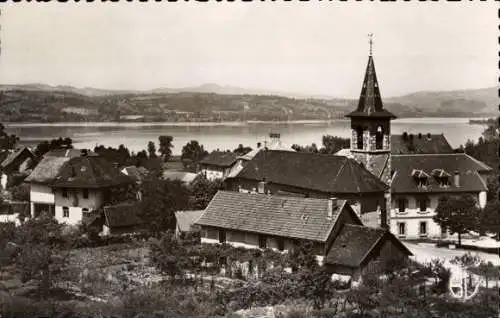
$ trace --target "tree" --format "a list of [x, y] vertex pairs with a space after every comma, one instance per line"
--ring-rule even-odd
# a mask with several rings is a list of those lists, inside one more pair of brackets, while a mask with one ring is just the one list
[[149, 141], [147, 146], [147, 150], [149, 155], [149, 158], [155, 158], [157, 157], [156, 152], [156, 147], [154, 142], [153, 141]]
[[207, 208], [208, 204], [212, 199], [217, 192], [219, 190], [223, 189], [224, 184], [223, 184], [222, 180], [218, 180], [210, 181], [206, 177], [202, 175], [198, 175], [195, 179], [191, 185], [191, 196], [189, 202], [189, 209], [197, 210], [201, 210]]
[[303, 152], [318, 153], [319, 151], [315, 143], [312, 143], [311, 146], [301, 146], [297, 144], [293, 144], [291, 148], [296, 151], [299, 152]]
[[175, 228], [175, 211], [184, 210], [188, 207], [189, 195], [189, 190], [179, 181], [174, 181], [164, 180], [155, 175], [151, 175], [143, 181], [142, 186], [143, 197], [141, 203], [141, 214], [139, 215], [148, 226], [150, 231], [156, 233]]
[[49, 296], [51, 290], [59, 279], [60, 275], [64, 273], [67, 263], [68, 249], [72, 241], [63, 236], [63, 225], [59, 224], [51, 215], [43, 215], [37, 218], [29, 220], [22, 225], [17, 229], [16, 242], [20, 247], [20, 252], [16, 261], [18, 268], [20, 269], [22, 281], [25, 282], [32, 280], [37, 282], [39, 296], [45, 299]]
[[479, 212], [475, 198], [470, 195], [459, 196], [461, 197], [442, 196], [439, 200], [436, 210], [436, 214], [433, 218], [434, 221], [440, 225], [443, 229], [447, 229], [452, 234], [458, 233], [458, 246], [461, 247], [461, 235], [470, 231], [478, 230]]
[[171, 136], [159, 136], [159, 151], [163, 157], [164, 161], [165, 162], [169, 161], [170, 158], [172, 154], [172, 150], [173, 146], [172, 141], [173, 143], [173, 137]]
[[497, 235], [497, 239], [500, 240], [500, 202], [492, 200], [488, 202], [481, 214], [481, 225], [480, 227], [482, 231], [486, 231], [498, 234]]
[[245, 147], [241, 144], [239, 144], [237, 148], [233, 150], [233, 152], [240, 156], [244, 155], [253, 150], [252, 149], [252, 148], [247, 146]]
[[328, 135], [324, 135], [322, 138], [322, 142], [323, 146], [319, 151], [324, 154], [334, 154], [340, 150], [345, 148], [349, 148], [350, 146], [350, 140], [351, 139], [334, 136]]
[[198, 164], [208, 153], [204, 148], [202, 144], [201, 146], [196, 140], [192, 140], [186, 144], [182, 149], [181, 159], [183, 163], [184, 167], [191, 165], [192, 169], [196, 171]]
[[16, 201], [30, 201], [30, 185], [26, 183], [22, 183], [22, 184], [15, 186], [11, 188], [12, 199]]
[[0, 124], [0, 150], [7, 150], [14, 149], [16, 145], [20, 138], [13, 134], [8, 135], [5, 131], [5, 127], [1, 122]]

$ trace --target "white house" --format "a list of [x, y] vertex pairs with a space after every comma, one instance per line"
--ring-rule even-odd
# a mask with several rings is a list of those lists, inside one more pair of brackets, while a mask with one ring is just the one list
[[81, 221], [86, 214], [101, 207], [107, 200], [110, 188], [117, 187], [133, 183], [133, 179], [125, 175], [102, 157], [82, 151], [79, 156], [74, 156], [74, 150], [63, 156], [54, 156], [50, 154], [45, 156], [26, 180], [31, 186], [30, 196], [32, 217], [36, 217], [43, 212], [49, 212], [60, 222], [74, 225]]
[[213, 151], [202, 160], [200, 162], [200, 173], [205, 176], [208, 180], [225, 179], [231, 172], [237, 161], [237, 156], [235, 153], [227, 151], [228, 152]]
[[448, 235], [433, 219], [441, 196], [453, 196], [470, 195], [477, 199], [479, 208], [484, 208], [486, 204], [487, 188], [485, 176], [493, 170], [491, 168], [464, 153], [457, 153], [453, 154], [422, 154], [392, 155], [391, 161], [392, 165], [392, 179], [391, 184], [392, 202], [390, 216], [391, 231], [402, 239], [413, 239], [427, 237], [439, 238]]

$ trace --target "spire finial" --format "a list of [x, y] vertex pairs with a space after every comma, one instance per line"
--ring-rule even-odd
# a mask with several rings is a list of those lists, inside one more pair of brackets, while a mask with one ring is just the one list
[[369, 56], [372, 56], [372, 52], [373, 38], [373, 33], [369, 33], [368, 35], [369, 39]]

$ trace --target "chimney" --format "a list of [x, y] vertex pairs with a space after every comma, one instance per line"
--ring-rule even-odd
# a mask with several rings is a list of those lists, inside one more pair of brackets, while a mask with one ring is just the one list
[[418, 133], [418, 138], [421, 139], [422, 139], [422, 134], [420, 133]]
[[260, 183], [259, 181], [258, 188], [258, 193], [263, 194], [265, 193], [265, 187], [266, 189], [265, 184], [266, 184], [265, 181], [261, 181]]
[[460, 175], [458, 170], [455, 170], [453, 180], [454, 178], [454, 183], [455, 187], [460, 187]]
[[257, 147], [258, 149], [261, 148], [261, 142], [257, 142]]
[[328, 199], [328, 219], [332, 219], [333, 217], [333, 211], [337, 209], [337, 198], [333, 197]]

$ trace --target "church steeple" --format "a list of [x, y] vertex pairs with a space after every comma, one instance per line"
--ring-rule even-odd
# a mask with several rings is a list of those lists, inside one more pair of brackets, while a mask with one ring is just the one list
[[361, 92], [357, 108], [356, 110], [345, 116], [348, 117], [368, 117], [389, 118], [393, 119], [397, 117], [385, 109], [384, 110], [377, 78], [372, 53], [372, 44], [373, 46], [372, 34], [369, 34], [370, 39], [369, 43], [370, 47], [368, 62], [366, 69]]

